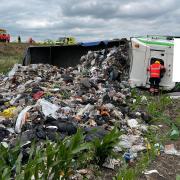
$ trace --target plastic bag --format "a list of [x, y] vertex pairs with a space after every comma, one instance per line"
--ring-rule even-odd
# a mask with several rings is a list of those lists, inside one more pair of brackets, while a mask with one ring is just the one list
[[11, 71], [9, 71], [8, 75], [9, 79], [13, 78], [13, 77], [18, 69], [19, 66], [22, 66], [19, 64], [15, 64], [13, 68], [12, 67]]
[[33, 106], [28, 106], [22, 110], [18, 116], [17, 121], [16, 119], [15, 131], [16, 133], [20, 133], [21, 131], [22, 126], [25, 122], [28, 116], [28, 113], [27, 113], [32, 107]]
[[139, 125], [136, 119], [130, 119], [126, 121], [128, 122], [127, 123], [130, 128], [138, 128], [139, 126]]
[[37, 101], [37, 105], [40, 105], [42, 107], [42, 111], [45, 116], [45, 117], [50, 116], [56, 119], [56, 112], [59, 108], [60, 107], [56, 105], [49, 102], [44, 99], [40, 99]]
[[180, 151], [178, 151], [175, 149], [175, 145], [173, 144], [168, 144], [170, 145], [165, 145], [164, 153], [165, 152], [167, 154], [171, 155], [175, 155], [180, 156]]
[[179, 129], [174, 125], [173, 124], [172, 129], [170, 134], [170, 138], [173, 140], [177, 140], [179, 138], [180, 134]]
[[13, 117], [16, 109], [16, 107], [11, 107], [9, 108], [4, 110], [1, 114], [3, 116], [7, 118], [9, 118]]
[[88, 104], [84, 107], [85, 108], [80, 109], [78, 113], [76, 114], [79, 116], [81, 116], [85, 113], [89, 113], [94, 109], [94, 105]]

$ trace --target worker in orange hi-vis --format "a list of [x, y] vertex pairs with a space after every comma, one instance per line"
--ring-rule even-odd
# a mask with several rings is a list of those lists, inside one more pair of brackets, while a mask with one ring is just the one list
[[159, 63], [161, 62], [157, 60], [155, 62], [148, 67], [147, 71], [149, 71], [150, 75], [150, 80], [149, 78], [150, 86], [150, 93], [158, 93], [159, 91], [159, 84], [161, 80], [161, 72], [164, 71], [165, 73], [165, 67]]

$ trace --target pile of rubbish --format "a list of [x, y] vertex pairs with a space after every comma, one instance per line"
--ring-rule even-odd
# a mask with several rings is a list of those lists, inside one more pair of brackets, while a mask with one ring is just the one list
[[[95, 138], [102, 138], [108, 132], [117, 126], [123, 134], [119, 143], [115, 150], [120, 151], [125, 148], [128, 152], [124, 155], [127, 160], [132, 159], [137, 156], [137, 152], [142, 151], [146, 148], [146, 143], [143, 137], [143, 132], [147, 131], [148, 126], [145, 122], [149, 120], [144, 112], [131, 112], [128, 103], [132, 103], [135, 101], [131, 96], [130, 87], [127, 81], [127, 77], [129, 68], [128, 59], [128, 53], [125, 48], [121, 47], [103, 50], [95, 52], [89, 52], [81, 58], [81, 63], [75, 67], [70, 67], [65, 69], [46, 64], [32, 64], [28, 66], [24, 66], [16, 64], [6, 76], [1, 75], [0, 92], [0, 143], [7, 147], [15, 144], [20, 138], [20, 143], [22, 147], [30, 143], [35, 140], [38, 142], [48, 139], [56, 142], [57, 135], [62, 138], [76, 133], [78, 128], [83, 129], [86, 135], [85, 141], [91, 141]], [[96, 129], [95, 133], [90, 133], [92, 129]], [[143, 101], [147, 101], [144, 97]]]

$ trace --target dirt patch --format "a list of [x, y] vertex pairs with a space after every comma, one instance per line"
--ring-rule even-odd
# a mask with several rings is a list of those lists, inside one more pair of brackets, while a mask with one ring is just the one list
[[114, 175], [115, 177], [118, 171], [118, 168], [114, 170], [109, 169], [105, 168], [102, 168], [101, 171], [102, 177], [100, 177], [104, 180], [109, 180], [113, 179]]
[[180, 156], [171, 155], [163, 154], [156, 158], [156, 159], [151, 165], [148, 169], [149, 170], [157, 170], [159, 173], [159, 175], [154, 173], [149, 175], [143, 175], [140, 179], [140, 180], [144, 180], [150, 178], [148, 179], [155, 180], [159, 180], [159, 178], [166, 180], [175, 180], [177, 174], [180, 174]]

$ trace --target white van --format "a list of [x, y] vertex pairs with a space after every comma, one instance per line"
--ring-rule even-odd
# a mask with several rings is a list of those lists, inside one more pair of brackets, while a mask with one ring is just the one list
[[147, 68], [155, 59], [159, 59], [166, 69], [166, 71], [162, 79], [161, 80], [160, 87], [165, 90], [170, 90], [174, 88], [176, 83], [172, 81], [173, 69], [173, 59], [174, 41], [174, 37], [166, 36], [147, 36], [145, 37], [141, 37], [131, 38], [131, 42], [130, 40], [131, 46], [131, 51], [130, 76], [129, 81], [132, 87], [149, 87], [149, 73], [147, 72]]

